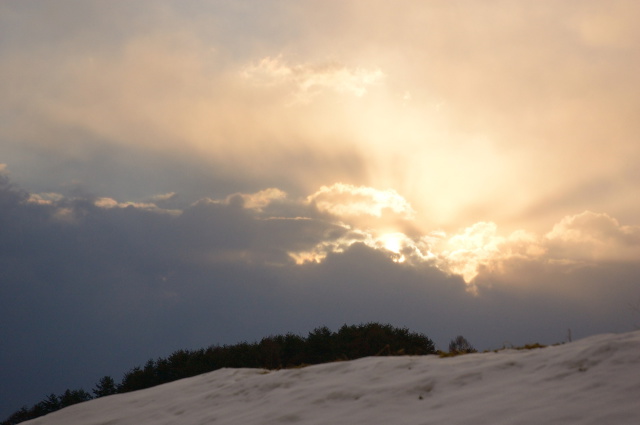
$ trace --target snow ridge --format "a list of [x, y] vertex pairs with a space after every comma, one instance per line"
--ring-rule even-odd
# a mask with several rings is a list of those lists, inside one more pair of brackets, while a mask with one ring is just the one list
[[140, 391], [106, 397], [75, 405], [25, 423], [31, 425], [113, 425], [178, 424], [185, 425], [208, 424], [395, 424], [399, 425], [458, 424], [617, 424], [640, 424], [640, 330], [632, 333], [599, 335], [564, 345], [531, 350], [508, 350], [446, 358], [431, 356], [375, 357], [276, 371], [253, 369], [224, 369]]

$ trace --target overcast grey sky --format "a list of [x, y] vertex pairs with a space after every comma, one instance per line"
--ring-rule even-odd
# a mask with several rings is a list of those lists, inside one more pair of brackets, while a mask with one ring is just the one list
[[460, 333], [481, 349], [531, 342], [553, 343], [597, 333], [626, 331], [640, 325], [640, 153], [638, 113], [640, 109], [640, 29], [635, 23], [640, 7], [635, 1], [491, 1], [91, 1], [0, 1], [0, 365], [0, 417], [66, 388], [90, 387], [106, 373], [118, 380], [131, 367], [176, 350], [243, 341], [290, 331], [304, 334], [316, 327], [379, 321], [425, 333], [441, 348]]

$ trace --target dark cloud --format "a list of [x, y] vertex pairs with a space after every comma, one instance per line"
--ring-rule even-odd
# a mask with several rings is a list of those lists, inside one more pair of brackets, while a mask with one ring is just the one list
[[0, 185], [0, 338], [3, 342], [0, 378], [1, 412], [6, 415], [24, 403], [34, 403], [50, 392], [61, 392], [68, 387], [90, 387], [105, 373], [118, 378], [130, 367], [181, 348], [196, 348], [217, 343], [232, 343], [290, 331], [304, 334], [320, 324], [335, 328], [344, 323], [387, 322], [426, 333], [442, 348], [455, 335], [463, 333], [479, 348], [493, 348], [506, 342], [560, 342], [570, 327], [575, 337], [602, 331], [625, 330], [637, 322], [625, 309], [637, 286], [638, 267], [622, 263], [573, 269], [548, 266], [538, 262], [507, 262], [501, 274], [481, 270], [476, 282], [480, 294], [471, 295], [460, 275], [447, 275], [426, 262], [404, 264], [393, 262], [388, 252], [357, 243], [340, 252], [329, 253], [324, 261], [296, 265], [287, 254], [340, 238], [346, 230], [310, 205], [281, 198], [260, 209], [248, 208], [246, 199], [236, 194], [223, 201], [203, 199], [177, 214], [142, 204], [107, 208], [96, 198], [62, 198], [46, 201], [18, 189], [4, 176]]

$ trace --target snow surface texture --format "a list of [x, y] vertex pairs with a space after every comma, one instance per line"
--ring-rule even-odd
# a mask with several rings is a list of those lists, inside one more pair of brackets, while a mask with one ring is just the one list
[[25, 424], [67, 425], [224, 424], [448, 424], [582, 424], [640, 424], [640, 331], [616, 335], [602, 335], [555, 347], [522, 351], [510, 350], [445, 358], [433, 356], [375, 357], [272, 372], [255, 369], [224, 369], [141, 391], [107, 397], [69, 407]]

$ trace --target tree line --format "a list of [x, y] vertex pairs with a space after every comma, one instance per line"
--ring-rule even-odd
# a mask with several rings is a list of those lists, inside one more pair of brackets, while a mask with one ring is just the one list
[[110, 376], [103, 376], [96, 384], [91, 394], [82, 389], [68, 390], [59, 395], [52, 394], [30, 408], [26, 406], [15, 412], [0, 425], [12, 425], [42, 416], [68, 406], [100, 397], [143, 389], [223, 368], [248, 368], [277, 369], [303, 366], [342, 360], [351, 360], [369, 356], [392, 355], [419, 355], [436, 354], [434, 342], [422, 334], [411, 332], [406, 328], [397, 328], [388, 324], [369, 323], [357, 325], [344, 325], [335, 333], [325, 326], [314, 329], [305, 337], [291, 333], [266, 337], [260, 341], [252, 343], [244, 342], [232, 345], [218, 345], [196, 350], [178, 350], [166, 358], [150, 359], [142, 366], [137, 366], [126, 372], [119, 384]]

